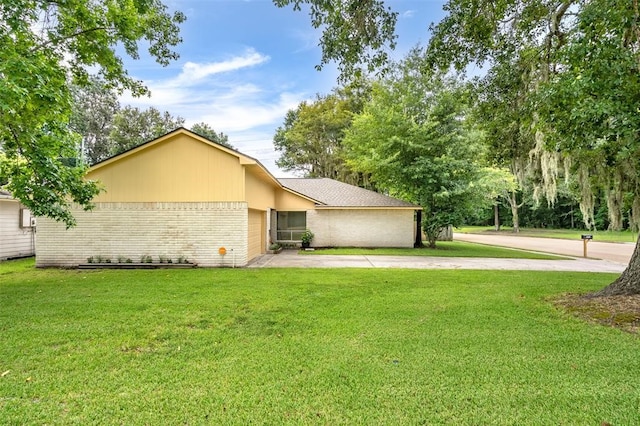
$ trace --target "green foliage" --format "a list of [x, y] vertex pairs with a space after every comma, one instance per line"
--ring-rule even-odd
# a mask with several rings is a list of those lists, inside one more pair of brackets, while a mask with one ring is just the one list
[[202, 122], [193, 125], [190, 130], [195, 133], [228, 148], [235, 149], [228, 141], [228, 136], [221, 132], [217, 133], [209, 124]]
[[304, 243], [311, 243], [314, 237], [314, 233], [311, 230], [307, 229], [301, 234], [301, 241]]
[[109, 135], [109, 139], [111, 144], [111, 155], [115, 155], [136, 147], [170, 132], [183, 125], [185, 119], [181, 117], [174, 117], [167, 111], [161, 113], [158, 109], [151, 107], [145, 110], [141, 110], [136, 107], [127, 106], [121, 109], [114, 118], [112, 130]]
[[[72, 86], [73, 98], [73, 112], [70, 125], [75, 132], [82, 136], [82, 145], [80, 149], [89, 164], [94, 164], [111, 156], [127, 150], [174, 130], [184, 124], [184, 119], [180, 117], [174, 117], [167, 111], [162, 113], [154, 107], [144, 110], [128, 106], [121, 110], [115, 90], [98, 77], [92, 76], [87, 86]], [[228, 141], [228, 136], [221, 132], [217, 133], [208, 123], [201, 122], [192, 126], [191, 130], [200, 135], [219, 144], [234, 149]]]
[[423, 217], [424, 229], [431, 247], [435, 246], [438, 235], [448, 225], [460, 225], [469, 212], [490, 201], [481, 186], [474, 183], [480, 181], [482, 169], [477, 160], [482, 156], [482, 135], [470, 128], [464, 119], [468, 106], [466, 89], [454, 80], [421, 72], [420, 67], [422, 52], [417, 48], [397, 68], [393, 76], [374, 84], [371, 101], [364, 107], [364, 112], [356, 116], [344, 142], [348, 148], [349, 164], [357, 170], [370, 174], [378, 187], [392, 195], [419, 204], [424, 208]]
[[355, 77], [361, 76], [363, 69], [369, 72], [385, 67], [389, 61], [388, 50], [395, 48], [397, 37], [394, 32], [398, 14], [385, 7], [382, 0], [351, 0], [335, 2], [329, 2], [322, 0], [272, 0], [279, 7], [293, 5], [294, 10], [300, 10], [307, 5], [313, 28], [322, 28], [322, 33], [319, 44], [322, 48], [322, 56], [321, 63], [315, 68], [319, 70], [328, 63], [338, 61], [342, 81], [349, 81]]
[[317, 96], [316, 100], [310, 103], [305, 101], [299, 104], [296, 110], [288, 111], [283, 125], [277, 129], [273, 139], [275, 150], [281, 153], [275, 164], [287, 171], [294, 171], [311, 178], [324, 177], [335, 179], [359, 186], [367, 187], [367, 177], [353, 171], [345, 164], [343, 141], [345, 130], [350, 126], [354, 112], [353, 107], [357, 105], [358, 100], [340, 93], [335, 93], [325, 96]]
[[[536, 107], [546, 121], [545, 125], [553, 129], [549, 136], [549, 144], [569, 154], [583, 173], [582, 185], [590, 189], [585, 196], [590, 197], [600, 189], [604, 190], [608, 205], [609, 224], [613, 230], [622, 229], [622, 217], [633, 205], [633, 201], [627, 203], [622, 199], [630, 192], [632, 198], [640, 199], [640, 119], [637, 106], [640, 102], [640, 70], [638, 50], [640, 46], [640, 29], [638, 25], [638, 9], [634, 11], [632, 1], [612, 1], [587, 2], [580, 7], [575, 24], [567, 34], [567, 42], [558, 49], [558, 61], [562, 69], [547, 84], [543, 85], [537, 99]], [[633, 216], [640, 220], [640, 211], [634, 211]]]
[[[620, 0], [568, 1], [556, 2], [513, 0], [487, 1], [451, 0], [445, 5], [450, 14], [435, 27], [429, 50], [430, 62], [446, 68], [452, 65], [461, 70], [473, 63], [487, 63], [490, 70], [501, 70], [500, 75], [509, 74], [509, 63], [528, 63], [527, 71], [521, 70], [519, 76], [523, 83], [516, 86], [523, 99], [525, 119], [534, 135], [535, 143], [528, 156], [541, 162], [539, 181], [548, 200], [555, 201], [559, 158], [564, 157], [566, 169], [576, 175], [580, 188], [582, 217], [588, 229], [594, 225], [594, 193], [602, 190], [606, 198], [609, 226], [613, 230], [622, 229], [626, 205], [631, 207], [630, 221], [636, 229], [640, 221], [640, 120], [637, 107], [640, 100], [640, 11], [637, 1]], [[636, 276], [640, 263], [632, 261], [628, 269], [615, 284], [640, 293], [640, 287]], [[526, 151], [519, 149], [519, 155], [524, 157]]]
[[171, 48], [180, 42], [177, 25], [185, 20], [184, 15], [178, 12], [170, 15], [160, 0], [113, 0], [106, 2], [75, 0], [64, 2], [9, 0], [0, 5], [2, 20], [0, 27], [0, 122], [0, 147], [5, 156], [0, 168], [0, 176], [8, 181], [6, 188], [37, 215], [50, 217], [72, 226], [75, 222], [69, 211], [70, 203], [76, 203], [87, 209], [91, 208], [90, 200], [99, 192], [96, 183], [82, 181], [83, 169], [64, 165], [62, 159], [76, 156], [78, 140], [68, 124], [71, 116], [71, 83], [81, 86], [89, 85], [87, 69], [94, 69], [108, 83], [120, 89], [127, 89], [138, 95], [147, 92], [142, 84], [128, 75], [116, 50], [119, 46], [131, 57], [138, 58], [138, 43], [141, 39], [159, 63], [165, 65], [178, 56]]
[[80, 152], [89, 164], [94, 164], [105, 159], [111, 155], [112, 148], [109, 136], [113, 123], [114, 117], [120, 109], [116, 92], [107, 85], [102, 78], [92, 76], [86, 86], [72, 85], [73, 101], [72, 105], [73, 111], [70, 122], [71, 129], [82, 137]]
[[488, 71], [479, 87], [479, 111], [496, 161], [507, 162], [522, 184], [526, 167], [535, 186], [534, 196], [543, 195], [551, 202], [555, 202], [559, 157], [566, 161], [566, 169], [577, 177], [580, 187], [582, 213], [587, 227], [593, 226], [594, 193], [602, 188], [607, 198], [610, 226], [620, 228], [626, 207], [638, 206], [631, 217], [633, 222], [640, 221], [640, 203], [623, 201], [629, 192], [637, 200], [640, 195], [638, 176], [640, 152], [638, 130], [640, 123], [637, 112], [640, 89], [638, 50], [640, 43], [639, 14], [636, 2], [617, 0], [547, 2], [512, 0], [469, 2], [465, 0], [451, 0], [445, 5], [450, 15], [433, 27], [434, 34], [429, 47], [429, 62], [446, 68], [452, 65], [461, 70], [473, 63], [488, 63]]

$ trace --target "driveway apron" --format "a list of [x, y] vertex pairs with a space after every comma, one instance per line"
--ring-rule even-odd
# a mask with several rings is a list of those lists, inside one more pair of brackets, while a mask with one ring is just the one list
[[251, 268], [392, 268], [417, 269], [467, 269], [560, 271], [603, 272], [620, 273], [625, 269], [626, 265], [605, 260], [577, 258], [566, 260], [501, 259], [491, 258], [461, 258], [418, 256], [351, 255], [329, 255], [299, 254], [297, 250], [286, 250], [277, 255], [267, 254], [260, 257], [247, 266]]

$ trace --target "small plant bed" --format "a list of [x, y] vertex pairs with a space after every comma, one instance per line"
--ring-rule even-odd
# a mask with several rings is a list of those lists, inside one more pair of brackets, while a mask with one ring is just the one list
[[268, 254], [276, 254], [280, 253], [283, 249], [283, 246], [278, 243], [274, 243], [270, 245], [268, 250], [267, 251]]
[[154, 258], [149, 255], [142, 255], [139, 262], [133, 262], [132, 258], [127, 258], [123, 256], [118, 256], [114, 262], [110, 257], [102, 256], [92, 256], [88, 258], [86, 263], [78, 265], [78, 269], [183, 269], [196, 267], [198, 265], [188, 261], [185, 257], [181, 256], [176, 259], [161, 255], [157, 257], [157, 262], [154, 262]]
[[197, 267], [197, 264], [191, 263], [85, 263], [78, 265], [78, 269], [86, 270], [87, 269], [180, 269], [193, 268]]
[[567, 312], [584, 320], [595, 323], [620, 329], [624, 331], [636, 334], [640, 331], [640, 295], [599, 297], [595, 298], [577, 294], [566, 294], [553, 299], [553, 302], [556, 306]]

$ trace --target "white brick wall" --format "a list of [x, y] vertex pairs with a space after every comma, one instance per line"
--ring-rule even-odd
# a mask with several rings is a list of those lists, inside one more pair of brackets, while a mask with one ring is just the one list
[[357, 210], [353, 209], [337, 210], [307, 210], [307, 226], [315, 235], [311, 245], [318, 247], [413, 247], [415, 230], [414, 214], [413, 210]]
[[[38, 218], [36, 253], [36, 265], [40, 267], [53, 266], [76, 266], [87, 261], [90, 256], [110, 257], [114, 263], [120, 255], [139, 263], [142, 255], [150, 255], [156, 263], [160, 255], [173, 258], [174, 263], [180, 255], [201, 266], [233, 266], [244, 266], [247, 262], [247, 202], [209, 203], [168, 203], [97, 203], [93, 211], [74, 210], [77, 226], [67, 230], [63, 225], [44, 218]], [[228, 250], [226, 256], [221, 256], [218, 251], [221, 246]]]

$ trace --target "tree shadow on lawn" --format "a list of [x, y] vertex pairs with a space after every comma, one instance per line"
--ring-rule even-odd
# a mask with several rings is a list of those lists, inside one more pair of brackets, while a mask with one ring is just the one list
[[599, 297], [589, 297], [588, 295], [572, 294], [564, 294], [550, 300], [553, 304], [566, 312], [586, 321], [616, 328], [630, 333], [637, 334], [640, 330], [640, 295], [615, 296]]

